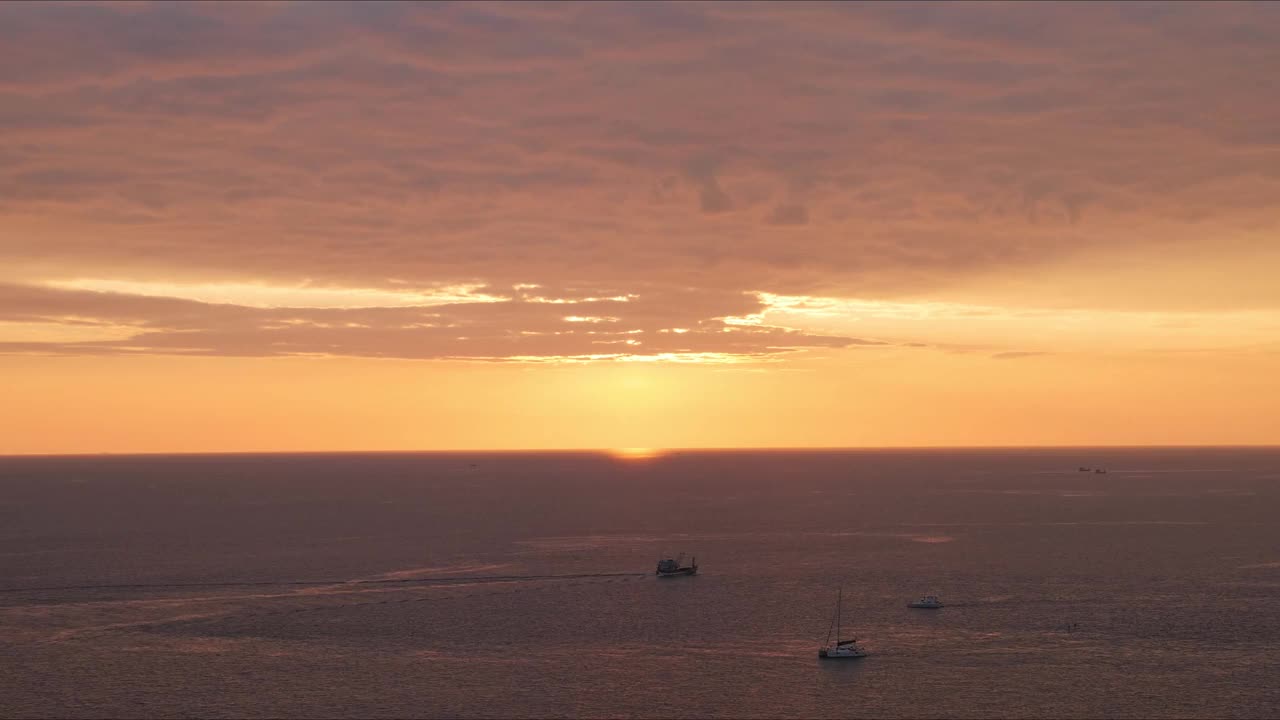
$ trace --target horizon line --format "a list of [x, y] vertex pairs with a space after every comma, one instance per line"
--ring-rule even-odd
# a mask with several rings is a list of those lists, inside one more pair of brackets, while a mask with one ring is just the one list
[[336, 450], [235, 450], [183, 451], [132, 451], [32, 452], [0, 453], [0, 459], [17, 458], [53, 458], [191, 456], [302, 455], [445, 455], [474, 454], [616, 454], [622, 451], [641, 450], [652, 452], [655, 456], [682, 453], [765, 452], [846, 452], [1004, 450], [1107, 450], [1130, 449], [1280, 449], [1280, 443], [1245, 443], [1241, 444], [1113, 444], [1101, 445], [1079, 444], [1045, 445], [916, 445], [864, 446], [762, 446], [740, 447], [659, 447], [623, 446], [576, 448], [467, 448], [445, 449], [358, 449]]

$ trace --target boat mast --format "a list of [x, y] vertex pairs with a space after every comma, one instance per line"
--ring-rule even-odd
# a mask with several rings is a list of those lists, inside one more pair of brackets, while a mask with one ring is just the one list
[[827, 635], [822, 647], [825, 648], [831, 646], [831, 636], [836, 624], [836, 619], [833, 610], [833, 615], [829, 621]]
[[841, 638], [841, 617], [842, 595], [842, 587], [838, 590], [837, 613], [837, 629], [836, 634], [837, 646], [838, 648]]

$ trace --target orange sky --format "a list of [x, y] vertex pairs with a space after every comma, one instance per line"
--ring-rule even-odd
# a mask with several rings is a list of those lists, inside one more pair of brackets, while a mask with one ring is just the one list
[[1275, 4], [680, 4], [0, 3], [0, 453], [374, 449], [1142, 444], [1268, 444], [1280, 442], [1280, 153], [1280, 11]]

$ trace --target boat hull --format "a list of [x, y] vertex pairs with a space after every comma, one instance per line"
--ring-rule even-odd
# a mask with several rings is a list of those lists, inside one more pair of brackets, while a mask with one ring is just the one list
[[829, 653], [827, 651], [819, 650], [818, 655], [819, 659], [828, 660], [851, 660], [860, 659], [866, 657], [867, 653], [863, 651], [859, 651], [857, 654], [849, 653], [847, 654], [843, 653], [839, 654]]
[[659, 577], [672, 577], [691, 576], [696, 575], [697, 571], [696, 568], [683, 568], [678, 570], [669, 572], [657, 571], [656, 574]]

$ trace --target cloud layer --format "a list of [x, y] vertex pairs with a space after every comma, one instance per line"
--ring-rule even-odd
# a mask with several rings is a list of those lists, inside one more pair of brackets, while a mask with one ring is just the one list
[[[130, 340], [35, 344], [9, 332], [8, 351], [128, 352], [127, 348], [223, 354], [328, 353], [404, 357], [520, 357], [692, 353], [756, 356], [790, 348], [844, 346], [858, 339], [722, 322], [759, 311], [757, 292], [854, 298], [940, 297], [991, 275], [1027, 276], [1094, 256], [1253, 257], [1280, 229], [1280, 8], [1268, 3], [940, 4], [395, 3], [167, 4], [4, 3], [0, 8], [0, 239], [3, 322], [48, 324], [86, 322], [137, 330]], [[52, 289], [49, 282], [82, 280], [331, 287], [414, 293], [455, 286], [480, 287], [503, 301], [392, 308], [271, 308]], [[1206, 307], [1280, 308], [1280, 288], [1251, 262], [1226, 260], [1222, 278], [1196, 289]], [[1140, 295], [1102, 289], [1077, 299], [1099, 307], [1187, 305], [1187, 288], [1173, 271]], [[534, 300], [629, 297], [568, 305]], [[1113, 263], [1107, 273], [1145, 272]]]
[[[412, 359], [579, 359], [631, 357], [649, 359], [685, 356], [695, 359], [720, 360], [759, 358], [802, 348], [877, 345], [882, 341], [820, 335], [759, 324], [733, 323], [733, 318], [763, 310], [761, 301], [740, 294], [691, 291], [656, 296], [573, 299], [556, 298], [557, 302], [523, 291], [484, 302], [457, 302], [425, 307], [304, 308], [292, 307], [266, 308], [124, 294], [0, 285], [0, 328], [7, 324], [10, 337], [25, 329], [32, 337], [0, 342], [0, 352], [67, 354], [111, 354], [152, 353], [239, 356], [339, 355]], [[76, 339], [50, 338], [49, 328], [60, 324], [76, 329]]]

